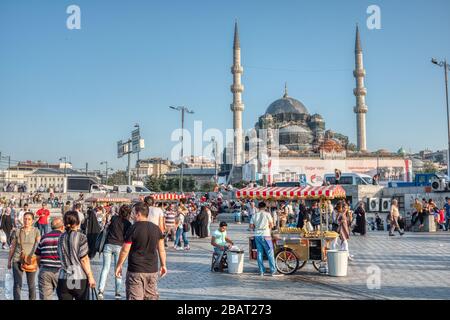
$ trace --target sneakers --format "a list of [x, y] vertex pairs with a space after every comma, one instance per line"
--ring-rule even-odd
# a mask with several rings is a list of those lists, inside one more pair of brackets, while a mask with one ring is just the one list
[[176, 247], [175, 249], [178, 251], [183, 251], [184, 250], [183, 247]]
[[103, 292], [99, 291], [98, 294], [98, 300], [104, 300], [104, 297]]
[[395, 236], [395, 234], [391, 234], [391, 233], [388, 235], [392, 237]]
[[183, 249], [187, 251], [191, 249], [189, 248], [191, 247], [187, 246]]
[[349, 261], [353, 261], [354, 260], [354, 256], [353, 255], [349, 255], [348, 258]]
[[264, 275], [264, 273], [262, 271], [259, 275], [261, 276], [259, 277], [263, 277]]
[[400, 232], [400, 236], [403, 236], [404, 234], [404, 232]]
[[277, 272], [274, 273], [272, 273], [271, 276], [274, 277], [281, 277], [285, 275]]
[[115, 295], [115, 299], [117, 300], [121, 300], [121, 298], [122, 298], [120, 293], [116, 293]]

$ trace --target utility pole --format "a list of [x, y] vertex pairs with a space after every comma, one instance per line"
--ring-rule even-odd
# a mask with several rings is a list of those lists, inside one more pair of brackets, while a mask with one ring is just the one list
[[108, 180], [108, 169], [109, 171], [108, 165], [108, 161], [104, 161], [99, 164], [101, 165], [105, 164], [105, 170], [106, 174], [105, 175], [106, 179], [105, 180], [105, 184], [107, 184]]
[[86, 176], [88, 176], [88, 164], [86, 161], [85, 170]]

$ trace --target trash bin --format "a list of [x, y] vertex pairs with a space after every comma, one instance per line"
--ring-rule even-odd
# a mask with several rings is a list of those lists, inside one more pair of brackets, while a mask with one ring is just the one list
[[235, 274], [239, 274], [243, 273], [244, 257], [244, 251], [229, 251], [227, 254], [228, 269], [228, 273]]
[[328, 274], [331, 276], [339, 277], [343, 277], [347, 276], [348, 262], [348, 251], [334, 250], [328, 250], [327, 253], [328, 270]]

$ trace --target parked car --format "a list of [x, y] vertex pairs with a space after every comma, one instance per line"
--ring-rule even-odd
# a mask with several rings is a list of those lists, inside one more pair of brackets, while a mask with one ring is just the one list
[[147, 188], [143, 186], [125, 185], [115, 185], [113, 188], [113, 192], [118, 193], [130, 193], [147, 194], [151, 194], [152, 192]]
[[[373, 183], [372, 177], [368, 175], [355, 173], [342, 173], [339, 182], [340, 185], [372, 185]], [[335, 174], [334, 173], [332, 174], [325, 174], [324, 177], [324, 181], [325, 181], [331, 185], [332, 185], [336, 184]]]

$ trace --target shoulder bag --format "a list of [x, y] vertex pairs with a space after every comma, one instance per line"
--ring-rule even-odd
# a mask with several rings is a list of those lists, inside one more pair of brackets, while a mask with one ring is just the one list
[[20, 263], [21, 263], [20, 267], [22, 271], [29, 273], [31, 273], [36, 272], [38, 268], [37, 259], [33, 252], [30, 259], [28, 257], [23, 251], [22, 245], [23, 243], [23, 236], [22, 228], [19, 232], [19, 243], [21, 250], [21, 258]]

